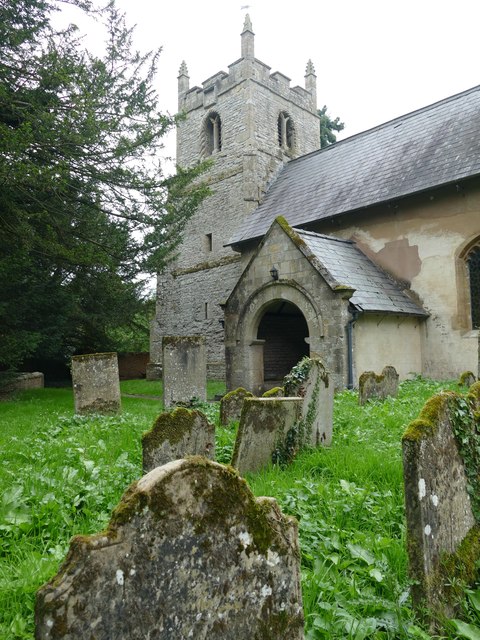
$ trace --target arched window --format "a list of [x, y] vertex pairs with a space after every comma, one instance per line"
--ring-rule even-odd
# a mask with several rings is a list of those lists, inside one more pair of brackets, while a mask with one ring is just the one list
[[290, 116], [285, 112], [280, 112], [278, 119], [278, 143], [280, 147], [284, 150], [292, 150], [294, 143], [294, 129], [292, 120]]
[[215, 112], [208, 114], [204, 125], [205, 129], [205, 155], [212, 155], [212, 154], [220, 151], [222, 146], [222, 141], [221, 120], [219, 114]]
[[468, 269], [469, 278], [470, 296], [471, 318], [472, 329], [480, 329], [480, 246], [475, 246], [468, 254], [466, 258]]

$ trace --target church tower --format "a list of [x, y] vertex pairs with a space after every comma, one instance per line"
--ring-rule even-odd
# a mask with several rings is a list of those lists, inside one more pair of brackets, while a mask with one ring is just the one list
[[279, 72], [271, 73], [271, 68], [254, 57], [255, 38], [250, 19], [247, 14], [241, 36], [241, 57], [228, 67], [228, 73], [221, 71], [210, 77], [199, 86], [190, 87], [187, 64], [181, 63], [178, 79], [178, 109], [186, 116], [177, 128], [177, 165], [187, 167], [209, 158], [214, 162], [206, 177], [212, 193], [201, 205], [187, 225], [177, 260], [158, 276], [157, 295], [157, 313], [153, 322], [150, 355], [152, 362], [161, 362], [161, 340], [164, 335], [205, 335], [207, 342], [209, 379], [223, 379], [224, 373], [223, 316], [221, 305], [228, 297], [243, 270], [247, 257], [234, 252], [227, 244], [237, 228], [260, 203], [269, 185], [285, 162], [318, 149], [320, 145], [320, 130], [316, 96], [316, 77], [312, 62], [308, 62], [305, 75], [305, 87], [290, 87], [290, 79]]

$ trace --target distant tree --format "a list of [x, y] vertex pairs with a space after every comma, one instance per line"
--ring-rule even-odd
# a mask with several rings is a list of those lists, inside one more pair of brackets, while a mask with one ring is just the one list
[[106, 41], [104, 55], [94, 55], [85, 49], [74, 25], [62, 30], [55, 29], [50, 18], [62, 3], [56, 0], [0, 0], [0, 368], [15, 368], [27, 357], [69, 358], [70, 354], [108, 348], [112, 343], [112, 329], [118, 325], [126, 326], [142, 309], [141, 273], [156, 273], [171, 255], [180, 241], [184, 225], [209, 190], [195, 180], [203, 167], [178, 171], [175, 177], [165, 178], [160, 161], [163, 135], [175, 124], [175, 119], [160, 112], [153, 84], [159, 51], [144, 55], [132, 50], [131, 33], [113, 2], [98, 10], [87, 0], [65, 0], [104, 23]]
[[325, 105], [320, 109], [317, 112], [320, 118], [320, 143], [321, 149], [336, 142], [336, 136], [334, 132], [339, 132], [343, 130], [345, 126], [343, 122], [341, 122], [339, 117], [332, 119], [327, 112], [327, 106]]

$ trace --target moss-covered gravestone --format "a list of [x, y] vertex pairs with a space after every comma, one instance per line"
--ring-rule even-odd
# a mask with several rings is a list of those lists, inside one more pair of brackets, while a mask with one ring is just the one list
[[284, 388], [279, 386], [276, 386], [269, 389], [263, 393], [261, 397], [283, 397], [285, 396], [285, 392]]
[[232, 464], [241, 474], [258, 471], [273, 462], [289, 462], [298, 449], [296, 437], [298, 426], [300, 422], [303, 402], [301, 398], [246, 398], [244, 401], [232, 459]]
[[75, 411], [77, 414], [96, 413], [118, 413], [121, 409], [121, 401], [117, 353], [97, 353], [76, 356], [72, 356], [71, 367]]
[[459, 380], [459, 385], [461, 386], [465, 386], [469, 387], [475, 383], [476, 382], [476, 378], [472, 371], [465, 371], [460, 375]]
[[194, 398], [201, 401], [206, 401], [206, 382], [207, 374], [206, 351], [206, 342], [204, 336], [164, 336], [162, 342], [163, 370], [163, 383], [164, 403], [165, 409], [178, 403], [188, 403]]
[[240, 387], [224, 395], [220, 402], [220, 424], [224, 426], [228, 425], [230, 422], [239, 420], [243, 405], [244, 399], [248, 397], [254, 397], [252, 393], [241, 387]]
[[333, 420], [333, 400], [334, 390], [326, 370], [320, 359], [304, 357], [284, 379], [284, 390], [286, 396], [298, 396], [303, 399], [302, 414], [302, 421], [298, 435], [300, 447], [307, 446], [315, 447], [321, 445], [330, 446], [332, 438]]
[[395, 368], [389, 365], [385, 367], [379, 376], [374, 371], [369, 371], [362, 373], [359, 379], [359, 402], [362, 406], [369, 400], [374, 398], [382, 400], [389, 396], [397, 397], [398, 389], [398, 383], [399, 377]]
[[180, 407], [169, 413], [163, 413], [156, 420], [151, 430], [142, 435], [143, 465], [144, 474], [155, 468], [177, 459], [184, 458], [189, 455], [200, 455], [210, 459], [214, 459], [215, 447], [215, 426], [210, 424], [206, 416], [198, 410], [191, 410]]
[[68, 555], [58, 574], [37, 592], [35, 640], [143, 640], [147, 638], [158, 640], [204, 639], [213, 640], [301, 640], [303, 636], [303, 617], [300, 586], [300, 564], [296, 520], [283, 515], [273, 498], [255, 498], [244, 481], [229, 468], [203, 459], [192, 458], [172, 462], [151, 472], [132, 485], [124, 495], [105, 532], [92, 536], [77, 536], [72, 539]]
[[428, 401], [418, 418], [409, 425], [403, 437], [403, 457], [408, 544], [413, 602], [420, 612], [430, 610], [433, 627], [439, 617], [452, 615], [459, 597], [463, 594], [462, 586], [475, 580], [477, 562], [480, 558], [480, 529], [478, 524], [480, 492], [480, 434], [473, 400], [478, 394], [478, 388], [470, 397], [448, 392], [435, 396]]

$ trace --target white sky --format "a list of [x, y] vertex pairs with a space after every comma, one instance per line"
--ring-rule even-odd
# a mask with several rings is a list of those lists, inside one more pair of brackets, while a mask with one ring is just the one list
[[[326, 2], [311, 0], [252, 0], [248, 9], [241, 9], [249, 0], [211, 0], [203, 2], [192, 0], [117, 0], [117, 4], [126, 14], [128, 24], [137, 25], [135, 44], [143, 51], [162, 47], [158, 77], [158, 89], [162, 110], [175, 113], [177, 106], [177, 77], [181, 60], [187, 61], [191, 87], [199, 84], [220, 70], [228, 71], [228, 65], [240, 58], [240, 37], [246, 12], [250, 15], [255, 35], [255, 56], [276, 71], [280, 71], [292, 79], [291, 86], [304, 85], [304, 74], [307, 61], [311, 57], [317, 73], [318, 106], [327, 105], [329, 114], [345, 122], [345, 130], [338, 137], [345, 137], [479, 84], [480, 31], [480, 0], [337, 0]], [[171, 140], [167, 145], [167, 153], [175, 154]]]

